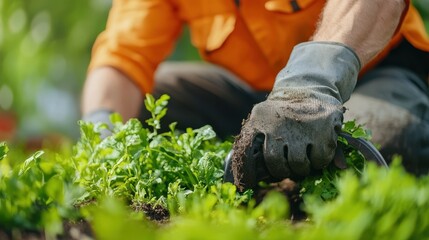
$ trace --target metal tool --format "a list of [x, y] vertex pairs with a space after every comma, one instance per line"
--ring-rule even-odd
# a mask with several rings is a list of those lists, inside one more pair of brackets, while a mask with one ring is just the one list
[[339, 135], [347, 140], [348, 144], [357, 150], [364, 156], [367, 161], [372, 161], [376, 163], [378, 164], [376, 165], [382, 166], [388, 168], [388, 166], [386, 162], [381, 154], [375, 147], [372, 143], [362, 138], [355, 138], [350, 134], [345, 132], [341, 132]]

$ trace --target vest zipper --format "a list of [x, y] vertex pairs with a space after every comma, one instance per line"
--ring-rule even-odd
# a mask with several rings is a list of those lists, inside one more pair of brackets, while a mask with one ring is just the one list
[[237, 7], [237, 9], [240, 5], [240, 0], [234, 0], [234, 2]]
[[301, 9], [297, 1], [298, 0], [290, 0], [290, 3], [292, 8], [294, 12], [296, 12], [300, 10], [301, 10]]

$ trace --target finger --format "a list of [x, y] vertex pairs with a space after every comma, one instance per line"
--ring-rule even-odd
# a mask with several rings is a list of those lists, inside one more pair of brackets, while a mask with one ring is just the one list
[[337, 154], [338, 160], [337, 158], [338, 164], [341, 164], [341, 152], [337, 145], [338, 133], [341, 132], [341, 129], [343, 117], [342, 112], [334, 109], [334, 113], [330, 115], [330, 120], [326, 121], [324, 125], [320, 129], [324, 131], [313, 131], [314, 135], [313, 135], [311, 143], [314, 147], [308, 152], [308, 156], [311, 163], [312, 168], [317, 169], [321, 169], [327, 166], [334, 158]]
[[330, 139], [329, 139], [324, 142], [315, 144], [314, 145], [314, 146], [308, 154], [309, 160], [310, 158], [311, 166], [315, 169], [321, 169], [325, 167], [334, 159], [336, 148], [336, 140]]
[[292, 170], [293, 174], [295, 174], [299, 176], [305, 176], [309, 175], [310, 171], [310, 165], [309, 155], [312, 150], [313, 152], [313, 146], [312, 144], [308, 144], [304, 142], [296, 141], [291, 144], [287, 150], [288, 151], [287, 156], [287, 161], [291, 170]]
[[337, 168], [341, 169], [345, 169], [347, 168], [347, 164], [342, 145], [338, 145], [336, 149], [334, 159], [334, 163]]
[[285, 139], [281, 137], [275, 137], [268, 135], [266, 135], [264, 150], [264, 157], [266, 166], [271, 175], [276, 178], [281, 179], [285, 178], [290, 177], [291, 173], [289, 168], [287, 159], [288, 147]]

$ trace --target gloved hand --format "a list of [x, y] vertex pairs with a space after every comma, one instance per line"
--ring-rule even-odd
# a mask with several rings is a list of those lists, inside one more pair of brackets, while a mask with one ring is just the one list
[[245, 122], [233, 148], [232, 165], [235, 185], [241, 190], [256, 187], [259, 181], [279, 181], [286, 178], [308, 175], [312, 169], [320, 169], [328, 165], [334, 156], [337, 143], [338, 134], [341, 129], [343, 117], [343, 111], [342, 103], [348, 100], [355, 86], [360, 66], [359, 59], [351, 49], [342, 44], [329, 42], [308, 42], [297, 45], [294, 49], [287, 65], [278, 75], [273, 89], [265, 102], [255, 105], [249, 117]]
[[[113, 128], [113, 126], [110, 120], [110, 116], [113, 112], [109, 110], [105, 109], [100, 109], [95, 111], [88, 113], [90, 114], [85, 114], [82, 118], [82, 120], [86, 122], [97, 123], [105, 123], [111, 128]], [[102, 129], [104, 130], [101, 130], [100, 135], [101, 139], [104, 139], [112, 134], [110, 130], [106, 129]]]

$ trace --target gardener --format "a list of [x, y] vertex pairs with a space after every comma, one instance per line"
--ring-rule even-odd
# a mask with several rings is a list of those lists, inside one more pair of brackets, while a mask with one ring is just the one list
[[[107, 121], [110, 112], [119, 112], [124, 118], [139, 117], [143, 122], [149, 116], [142, 106], [144, 93], [151, 93], [157, 97], [165, 93], [171, 96], [168, 113], [164, 120], [164, 126], [177, 120], [179, 128], [199, 127], [209, 123], [221, 137], [239, 133], [243, 119], [251, 112], [235, 145], [234, 165], [238, 170], [235, 183], [248, 181], [239, 173], [243, 163], [258, 165], [255, 161], [258, 155], [263, 155], [267, 169], [276, 178], [308, 175], [312, 169], [319, 169], [327, 165], [334, 157], [337, 135], [341, 128], [344, 113], [346, 119], [352, 119], [372, 130], [374, 142], [380, 145], [382, 152], [388, 161], [394, 153], [403, 155], [405, 168], [417, 174], [426, 173], [429, 168], [429, 98], [428, 83], [429, 61], [429, 40], [420, 17], [408, 0], [365, 0], [355, 1], [333, 0], [247, 0], [240, 1], [224, 0], [213, 1], [194, 0], [115, 0], [105, 30], [97, 39], [83, 92], [82, 108], [84, 119], [92, 121]], [[159, 65], [171, 52], [184, 24], [189, 25], [193, 45], [197, 47], [202, 57], [212, 64], [194, 63], [166, 63]], [[256, 156], [244, 158], [242, 154], [250, 149]]]

